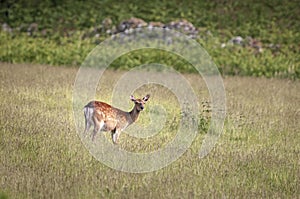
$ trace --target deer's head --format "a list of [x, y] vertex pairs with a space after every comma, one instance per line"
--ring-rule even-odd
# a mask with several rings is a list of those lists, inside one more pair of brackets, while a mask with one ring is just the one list
[[134, 96], [131, 95], [130, 97], [131, 101], [133, 101], [135, 103], [135, 107], [138, 112], [142, 111], [144, 108], [145, 103], [147, 102], [150, 96], [148, 93], [146, 96], [141, 99], [135, 99]]

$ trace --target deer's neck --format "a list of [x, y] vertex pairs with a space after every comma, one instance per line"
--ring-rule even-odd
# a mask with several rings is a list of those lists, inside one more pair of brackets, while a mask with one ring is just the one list
[[131, 124], [137, 120], [140, 112], [135, 108], [137, 107], [135, 107], [129, 112], [131, 119], [129, 123], [130, 124]]

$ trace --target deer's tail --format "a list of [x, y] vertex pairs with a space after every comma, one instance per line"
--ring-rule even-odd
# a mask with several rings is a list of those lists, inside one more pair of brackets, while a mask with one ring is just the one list
[[84, 108], [85, 124], [85, 129], [84, 133], [86, 133], [86, 131], [88, 131], [93, 123], [93, 121], [92, 117], [94, 112], [94, 108], [88, 105], [87, 104]]

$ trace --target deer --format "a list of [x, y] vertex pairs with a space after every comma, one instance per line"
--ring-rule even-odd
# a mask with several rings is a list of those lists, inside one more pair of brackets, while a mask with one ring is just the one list
[[132, 94], [129, 99], [134, 102], [134, 106], [132, 110], [128, 112], [121, 110], [110, 105], [104, 102], [98, 101], [90, 101], [84, 108], [85, 123], [85, 127], [84, 134], [86, 135], [92, 125], [94, 126], [92, 137], [92, 141], [94, 141], [96, 135], [99, 131], [103, 131], [110, 132], [111, 134], [113, 144], [118, 144], [118, 139], [122, 131], [124, 131], [126, 128], [137, 120], [141, 111], [144, 110], [144, 105], [148, 100], [150, 96], [148, 93], [146, 96], [141, 99], [136, 99]]

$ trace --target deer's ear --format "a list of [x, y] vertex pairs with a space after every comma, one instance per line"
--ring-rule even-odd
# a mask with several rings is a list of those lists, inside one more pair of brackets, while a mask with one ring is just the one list
[[131, 101], [135, 102], [136, 100], [132, 94], [130, 97]]
[[150, 97], [150, 95], [148, 93], [143, 99], [143, 101], [147, 101]]

